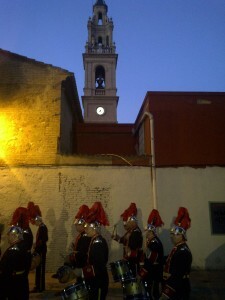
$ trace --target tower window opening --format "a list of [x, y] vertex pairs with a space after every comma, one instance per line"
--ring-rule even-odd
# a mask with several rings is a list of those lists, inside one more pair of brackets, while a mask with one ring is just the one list
[[105, 70], [102, 66], [98, 66], [96, 69], [95, 74], [95, 85], [96, 89], [104, 89], [105, 87]]
[[102, 46], [102, 37], [100, 37], [102, 36], [98, 37], [98, 45], [101, 46]]
[[102, 14], [103, 13], [99, 12], [98, 17], [98, 25], [103, 25]]

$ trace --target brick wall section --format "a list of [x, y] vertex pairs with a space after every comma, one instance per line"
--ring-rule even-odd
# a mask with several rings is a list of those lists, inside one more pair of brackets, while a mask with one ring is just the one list
[[82, 124], [78, 124], [77, 129], [76, 135], [77, 145], [77, 154], [86, 154], [90, 155], [101, 154], [109, 154], [128, 155], [137, 155], [135, 148], [135, 138], [133, 132], [133, 124], [95, 124], [86, 123]]
[[[69, 100], [67, 99], [67, 95], [64, 90], [64, 95], [62, 98], [62, 83], [69, 77], [74, 76], [70, 72], [10, 53], [0, 51], [0, 116], [5, 118], [10, 125], [11, 129], [11, 136], [8, 137], [8, 141], [4, 144], [6, 155], [2, 163], [11, 164], [50, 164], [55, 162], [55, 158], [58, 150], [58, 145], [60, 134], [60, 124], [67, 124], [67, 128], [70, 127], [69, 133], [73, 127], [73, 117], [74, 111], [67, 108]], [[64, 141], [61, 148], [67, 152], [71, 151], [71, 139], [64, 138], [65, 131], [61, 131], [61, 139]]]
[[[225, 166], [225, 92], [148, 92], [144, 100], [135, 123], [136, 133], [138, 136], [141, 122], [145, 112], [151, 113], [154, 120], [154, 135], [155, 159], [157, 167], [180, 166], [186, 166], [205, 167], [206, 165], [217, 166]], [[145, 137], [145, 144], [149, 144], [149, 139]], [[145, 147], [145, 153], [149, 154], [148, 149]], [[145, 125], [145, 130], [149, 130]]]

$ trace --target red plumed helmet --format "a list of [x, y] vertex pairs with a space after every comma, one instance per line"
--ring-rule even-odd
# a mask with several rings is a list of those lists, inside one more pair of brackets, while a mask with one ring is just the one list
[[178, 214], [174, 222], [174, 226], [171, 229], [171, 233], [174, 234], [182, 234], [185, 238], [186, 240], [186, 230], [190, 228], [191, 224], [191, 220], [189, 216], [189, 212], [188, 212], [187, 208], [184, 207], [180, 207], [178, 211]]
[[95, 202], [91, 208], [90, 209], [86, 219], [86, 222], [90, 224], [93, 223], [100, 224], [98, 225], [108, 226], [109, 224], [106, 214], [102, 206], [101, 202]]
[[131, 203], [129, 207], [121, 214], [121, 218], [122, 217], [124, 222], [126, 222], [129, 220], [127, 219], [137, 221], [136, 214], [137, 216], [137, 208], [135, 203]]
[[180, 207], [178, 211], [178, 214], [174, 222], [174, 224], [178, 226], [184, 228], [182, 229], [187, 230], [189, 227], [190, 229], [191, 224], [191, 220], [189, 216], [189, 212], [188, 212], [187, 208], [183, 207]]
[[74, 224], [81, 224], [85, 223], [87, 216], [89, 212], [89, 209], [87, 205], [83, 205], [81, 206], [80, 206], [79, 210], [75, 216]]
[[24, 230], [28, 228], [29, 226], [29, 213], [27, 208], [23, 207], [19, 207], [14, 211], [10, 225], [18, 226], [22, 229]]
[[150, 214], [148, 218], [148, 221], [147, 230], [151, 230], [156, 231], [154, 230], [158, 227], [160, 227], [165, 224], [164, 223], [161, 218], [158, 211], [159, 210], [153, 209]]
[[30, 219], [34, 219], [38, 216], [40, 217], [42, 216], [41, 211], [38, 205], [35, 205], [34, 202], [29, 202], [27, 208], [29, 212], [29, 217]]

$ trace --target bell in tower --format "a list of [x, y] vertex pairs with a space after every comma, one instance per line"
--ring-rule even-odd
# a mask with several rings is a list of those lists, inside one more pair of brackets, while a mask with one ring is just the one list
[[83, 62], [85, 73], [84, 95], [82, 96], [82, 100], [84, 111], [84, 121], [87, 123], [117, 123], [117, 106], [119, 97], [117, 96], [116, 79], [116, 69], [118, 56], [116, 53], [116, 48], [113, 39], [113, 29], [114, 27], [112, 19], [108, 17], [108, 7], [104, 0], [97, 0], [93, 6], [93, 15], [89, 19], [87, 24], [88, 34], [88, 38], [85, 47], [85, 53], [83, 53]]

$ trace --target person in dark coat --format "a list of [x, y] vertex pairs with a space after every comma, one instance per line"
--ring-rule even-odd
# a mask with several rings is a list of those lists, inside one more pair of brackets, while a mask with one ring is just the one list
[[31, 229], [29, 225], [29, 212], [27, 208], [23, 207], [18, 207], [14, 212], [12, 217], [11, 224], [12, 225], [19, 226], [23, 231], [23, 242], [28, 252], [32, 252], [31, 251], [33, 244], [33, 234]]
[[8, 232], [8, 241], [10, 245], [3, 255], [0, 261], [0, 300], [29, 300], [29, 295], [27, 292], [27, 270], [29, 262], [29, 256], [27, 250], [24, 246], [23, 239], [23, 232], [21, 228], [17, 226], [11, 226]]
[[163, 247], [162, 243], [159, 238], [156, 231], [158, 227], [160, 227], [164, 224], [159, 214], [158, 210], [153, 209], [150, 214], [148, 220], [148, 224], [146, 230], [146, 249], [144, 253], [143, 257], [140, 262], [140, 269], [138, 273], [144, 283], [145, 283], [148, 294], [150, 300], [158, 300], [160, 296], [161, 290], [160, 290], [162, 282], [163, 276], [163, 268], [164, 254]]
[[[84, 224], [85, 226], [85, 221], [89, 211], [89, 209], [87, 205], [82, 205], [79, 209], [79, 210], [75, 216], [74, 222], [76, 229], [77, 233], [78, 233], [72, 246], [73, 250], [66, 258], [64, 264], [64, 266], [60, 267], [57, 271], [57, 273], [52, 275], [52, 278], [56, 278], [60, 281], [58, 282], [64, 283], [68, 282], [72, 277], [73, 279], [74, 274], [73, 270], [77, 268], [83, 268], [86, 263], [87, 259], [87, 255], [91, 238], [86, 235]], [[83, 282], [83, 278], [81, 277], [77, 277], [76, 279], [76, 283], [81, 283]], [[68, 266], [69, 268], [66, 267]]]
[[72, 246], [73, 247], [73, 251], [69, 256], [69, 261], [71, 264], [73, 268], [82, 268], [86, 262], [87, 260], [87, 255], [91, 238], [86, 234], [85, 229], [85, 221], [89, 212], [89, 209], [87, 205], [82, 205], [76, 215], [74, 221], [75, 226], [78, 233]]
[[172, 241], [174, 246], [167, 259], [165, 265], [163, 274], [164, 282], [162, 292], [160, 299], [161, 300], [171, 299], [176, 300], [186, 300], [190, 299], [190, 292], [191, 290], [189, 277], [191, 269], [192, 259], [192, 255], [190, 250], [187, 244], [186, 231], [190, 226], [191, 222], [188, 211], [185, 207], [180, 207], [178, 211], [178, 215], [170, 232]]
[[31, 255], [31, 251], [33, 244], [33, 234], [29, 225], [29, 213], [27, 208], [23, 207], [19, 207], [14, 211], [11, 222], [10, 224], [21, 228], [23, 232], [23, 240], [21, 241], [23, 244], [23, 245], [27, 252], [28, 258], [28, 263], [26, 271], [27, 273], [27, 297], [29, 300], [29, 281], [28, 277], [31, 265], [31, 261], [32, 257]]
[[31, 292], [35, 293], [39, 293], [44, 291], [45, 289], [45, 272], [46, 260], [47, 248], [48, 234], [48, 230], [47, 226], [43, 223], [42, 216], [39, 206], [34, 204], [33, 202], [29, 202], [28, 204], [28, 208], [30, 216], [30, 220], [32, 224], [38, 226], [38, 229], [36, 235], [36, 241], [33, 247], [34, 251], [34, 253], [37, 253], [40, 257], [40, 264], [36, 267], [35, 282], [35, 286], [33, 290]]
[[[109, 278], [107, 270], [108, 254], [108, 245], [104, 237], [99, 233], [101, 224], [104, 226], [109, 225], [105, 212], [102, 206], [101, 202], [95, 202], [91, 208], [87, 217], [85, 227], [85, 231], [87, 235], [92, 239], [89, 246], [88, 253], [85, 265], [82, 269], [83, 276], [86, 283], [90, 290], [89, 295], [89, 299], [94, 300], [105, 300], [108, 293]], [[79, 271], [79, 269], [76, 270]]]
[[128, 261], [130, 267], [134, 278], [136, 277], [138, 269], [139, 269], [139, 262], [141, 255], [142, 257], [143, 249], [142, 251], [143, 238], [142, 233], [139, 227], [138, 228], [137, 211], [136, 205], [135, 203], [131, 203], [129, 207], [125, 210], [121, 216], [123, 218], [124, 226], [125, 230], [126, 228], [126, 233], [121, 237], [117, 234], [113, 234], [112, 237], [114, 240], [123, 245], [123, 259], [127, 261]]

